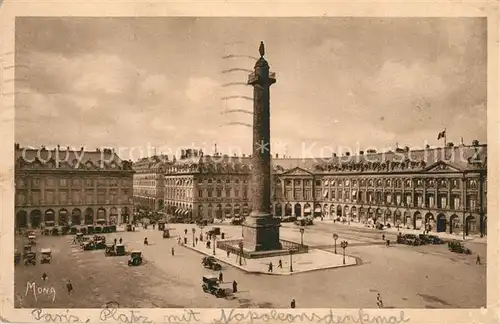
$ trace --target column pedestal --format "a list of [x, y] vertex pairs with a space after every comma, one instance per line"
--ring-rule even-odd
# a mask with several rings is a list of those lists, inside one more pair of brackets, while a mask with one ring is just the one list
[[257, 252], [261, 251], [280, 250], [282, 247], [279, 238], [279, 233], [280, 223], [279, 219], [273, 217], [269, 214], [265, 215], [266, 214], [255, 216], [251, 214], [246, 220], [242, 227], [243, 241], [245, 249], [248, 250]]

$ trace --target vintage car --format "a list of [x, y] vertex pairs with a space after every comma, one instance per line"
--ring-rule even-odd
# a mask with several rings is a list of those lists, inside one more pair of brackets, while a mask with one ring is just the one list
[[105, 245], [105, 256], [116, 256], [115, 248], [116, 247], [112, 244], [109, 243]]
[[29, 241], [29, 244], [32, 245], [36, 245], [36, 236], [32, 235], [28, 237]]
[[106, 248], [106, 244], [105, 240], [98, 239], [100, 240], [95, 240], [94, 243], [94, 249], [104, 249]]
[[21, 257], [21, 253], [16, 249], [14, 253], [14, 261], [15, 265], [18, 265], [20, 263]]
[[231, 225], [241, 225], [243, 221], [241, 218], [237, 217], [233, 218], [231, 221]]
[[82, 244], [81, 246], [84, 251], [91, 251], [95, 249], [95, 243], [92, 241], [88, 241], [83, 243]]
[[165, 230], [166, 222], [164, 221], [158, 221], [158, 230], [161, 231]]
[[115, 252], [117, 256], [122, 256], [126, 254], [125, 247], [123, 244], [118, 244], [117, 243]]
[[213, 256], [205, 256], [204, 258], [203, 256], [202, 262], [201, 262], [204, 267], [207, 268], [217, 271], [219, 271], [223, 268], [222, 267]]
[[129, 232], [134, 231], [135, 229], [132, 224], [127, 224], [126, 227], [126, 231]]
[[163, 231], [163, 238], [170, 238], [170, 229], [166, 229], [164, 230]]
[[40, 262], [42, 264], [46, 263], [50, 263], [51, 261], [51, 249], [47, 248], [40, 250], [41, 257]]
[[35, 231], [31, 230], [26, 232], [26, 237], [29, 238], [30, 236], [34, 236], [36, 235]]
[[87, 227], [82, 227], [78, 230], [85, 235], [87, 234]]
[[421, 240], [420, 239], [417, 235], [413, 234], [403, 234], [401, 240], [400, 240], [402, 244], [417, 246], [422, 244]]
[[28, 252], [25, 257], [24, 260], [24, 264], [26, 265], [33, 264], [31, 265], [36, 265], [36, 253], [34, 252]]
[[117, 230], [117, 226], [115, 225], [111, 225], [109, 226], [110, 228], [110, 232], [116, 232]]
[[84, 237], [83, 233], [76, 233], [75, 238], [76, 241], [79, 242], [83, 241], [83, 237]]
[[219, 285], [219, 281], [217, 277], [213, 275], [206, 275], [202, 277], [203, 284], [202, 282], [202, 288], [205, 293], [209, 293], [214, 295], [219, 298], [220, 297], [225, 297], [226, 293], [225, 289], [221, 288]]
[[30, 253], [32, 248], [30, 244], [28, 244], [24, 246], [23, 249], [23, 254], [26, 255], [29, 251]]
[[295, 225], [302, 226], [306, 226], [313, 225], [313, 222], [312, 218], [306, 217], [298, 219], [294, 222]]
[[89, 225], [88, 227], [87, 225], [87, 234], [94, 234], [95, 232], [95, 227], [93, 225]]
[[103, 233], [103, 227], [99, 226], [95, 226], [94, 229], [94, 233], [98, 234]]
[[50, 234], [53, 236], [58, 236], [60, 232], [59, 228], [57, 227], [53, 227], [51, 230]]
[[77, 227], [73, 226], [69, 229], [70, 234], [75, 235], [73, 234], [77, 234], [78, 230]]
[[141, 252], [136, 250], [137, 251], [132, 251], [130, 255], [130, 260], [128, 261], [128, 265], [131, 266], [137, 266], [141, 265], [143, 260]]
[[466, 248], [461, 242], [457, 240], [453, 240], [453, 241], [448, 242], [448, 248], [451, 252], [467, 254], [471, 254], [472, 253], [470, 249]]

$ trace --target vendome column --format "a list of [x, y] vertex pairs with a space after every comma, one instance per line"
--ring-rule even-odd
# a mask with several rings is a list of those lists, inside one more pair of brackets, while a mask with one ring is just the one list
[[252, 85], [254, 89], [253, 100], [253, 150], [251, 163], [252, 167], [252, 211], [246, 219], [242, 229], [243, 237], [244, 249], [257, 252], [282, 249], [279, 238], [279, 230], [280, 224], [278, 219], [274, 218], [271, 212], [271, 164], [270, 141], [270, 86], [276, 82], [275, 74], [269, 72], [269, 64], [264, 58], [265, 51], [263, 42], [261, 42], [259, 50], [260, 56], [254, 67], [254, 72], [249, 75], [248, 84]]

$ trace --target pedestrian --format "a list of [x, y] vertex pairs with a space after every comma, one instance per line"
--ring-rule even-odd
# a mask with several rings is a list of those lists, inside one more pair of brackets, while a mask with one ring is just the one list
[[219, 280], [222, 284], [223, 280], [223, 274], [221, 271], [219, 274]]
[[377, 293], [377, 304], [378, 308], [383, 308], [383, 303], [381, 298], [380, 293]]
[[46, 281], [47, 277], [48, 277], [46, 273], [45, 272], [41, 275], [43, 276], [41, 277], [43, 281]]
[[295, 299], [292, 299], [290, 305], [290, 306], [293, 310], [296, 306], [296, 304]]
[[199, 241], [202, 242], [203, 240], [203, 235], [201, 232], [199, 236]]
[[385, 238], [385, 235], [383, 233], [382, 235], [382, 239], [384, 242]]
[[186, 228], [184, 231], [185, 235], [187, 235], [188, 230]]
[[184, 237], [184, 244], [187, 245], [187, 237]]
[[271, 272], [272, 274], [273, 270], [273, 265], [271, 261], [268, 266], [268, 272]]
[[478, 253], [476, 259], [476, 264], [479, 264], [480, 266], [481, 262], [480, 257]]
[[144, 240], [144, 245], [148, 245], [148, 241], [147, 236]]
[[116, 247], [117, 242], [117, 238], [114, 238], [114, 244]]
[[68, 293], [69, 294], [71, 294], [72, 290], [73, 292], [73, 287], [71, 282], [72, 281], [68, 280], [66, 285]]
[[171, 249], [171, 253], [173, 257], [175, 255], [174, 248], [173, 246]]
[[177, 242], [178, 240], [178, 245], [182, 244], [181, 243], [181, 239], [179, 236], [178, 238]]
[[230, 256], [230, 252], [228, 249], [227, 254], [227, 258], [231, 257]]
[[280, 259], [279, 258], [278, 267], [279, 268], [283, 268], [282, 264], [282, 260]]
[[195, 244], [196, 246], [198, 242], [198, 238], [196, 236], [195, 240]]
[[122, 240], [123, 241], [121, 237], [120, 236], [119, 243], [122, 244]]
[[155, 228], [155, 224], [153, 222], [153, 231]]
[[233, 288], [233, 293], [236, 293], [237, 291], [237, 282], [234, 280], [232, 284]]

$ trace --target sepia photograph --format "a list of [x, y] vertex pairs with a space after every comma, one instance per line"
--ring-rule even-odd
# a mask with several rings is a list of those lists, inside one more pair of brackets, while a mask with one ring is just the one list
[[486, 17], [64, 17], [17, 17], [15, 23], [15, 109], [13, 178], [14, 192], [13, 228], [14, 254], [13, 303], [16, 309], [212, 308], [284, 309], [309, 308], [382, 309], [479, 309], [487, 306], [487, 264], [488, 204], [487, 76], [488, 26]]

